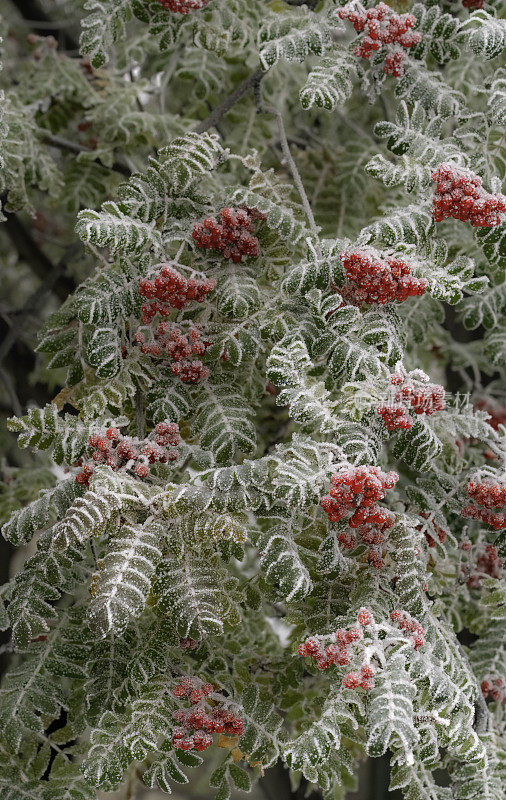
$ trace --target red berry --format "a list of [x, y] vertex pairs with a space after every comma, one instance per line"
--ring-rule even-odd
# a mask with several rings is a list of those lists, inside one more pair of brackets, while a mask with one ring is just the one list
[[149, 470], [147, 466], [144, 464], [137, 464], [135, 468], [135, 474], [140, 478], [145, 478], [149, 474]]
[[187, 15], [190, 11], [199, 10], [205, 8], [210, 1], [211, 0], [157, 0], [164, 8], [172, 12]]
[[506, 196], [501, 194], [495, 195], [490, 194], [483, 189], [481, 178], [468, 170], [449, 163], [443, 162], [432, 175], [432, 179], [436, 184], [436, 188], [433, 203], [433, 216], [436, 221], [440, 221], [447, 217], [452, 217], [461, 221], [469, 221], [473, 227], [494, 227], [501, 223], [501, 215], [506, 213]]
[[347, 274], [347, 282], [340, 292], [346, 302], [355, 305], [366, 303], [383, 305], [395, 301], [402, 302], [415, 295], [424, 295], [428, 283], [423, 279], [417, 279], [411, 275], [411, 267], [404, 259], [390, 257], [382, 258], [373, 250], [367, 251], [341, 251], [340, 258]]
[[264, 215], [259, 212], [244, 208], [236, 209], [223, 208], [220, 212], [221, 223], [213, 218], [207, 218], [201, 223], [197, 223], [193, 229], [192, 237], [199, 248], [218, 250], [225, 257], [236, 263], [240, 262], [244, 256], [258, 256], [258, 240], [253, 234], [253, 222], [259, 219], [265, 219]]
[[139, 293], [151, 302], [142, 306], [144, 324], [148, 324], [158, 312], [161, 316], [168, 316], [173, 308], [182, 309], [190, 302], [195, 301], [200, 303], [204, 301], [205, 297], [215, 286], [215, 282], [211, 280], [186, 279], [183, 275], [173, 268], [167, 265], [162, 267], [153, 279], [141, 279], [139, 283]]
[[366, 608], [362, 608], [358, 613], [357, 618], [358, 623], [362, 626], [367, 626], [373, 622], [373, 616], [371, 612]]
[[[363, 33], [362, 38], [354, 49], [354, 55], [368, 60], [373, 54], [387, 45], [398, 45], [403, 48], [408, 49], [418, 43], [422, 38], [420, 33], [407, 32], [416, 24], [416, 18], [411, 14], [399, 15], [382, 1], [374, 8], [369, 9], [364, 13], [357, 11], [355, 3], [349, 2], [338, 11], [339, 18], [349, 20], [353, 25], [357, 33]], [[402, 64], [406, 55], [399, 49], [393, 49], [388, 51], [384, 61], [384, 73], [399, 77], [403, 74]]]
[[482, 481], [470, 481], [466, 486], [469, 497], [473, 500], [476, 505], [469, 504], [464, 507], [461, 512], [464, 517], [480, 520], [486, 524], [490, 525], [494, 530], [502, 530], [506, 528], [506, 484], [497, 484], [488, 478]]

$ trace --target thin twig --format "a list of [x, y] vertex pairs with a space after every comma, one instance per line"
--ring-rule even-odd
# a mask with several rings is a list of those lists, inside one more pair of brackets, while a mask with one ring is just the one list
[[315, 240], [315, 247], [320, 258], [322, 257], [321, 247], [319, 241], [319, 229], [316, 224], [312, 210], [299, 173], [296, 165], [291, 153], [287, 138], [282, 115], [277, 109], [271, 106], [266, 106], [262, 104], [260, 110], [265, 113], [273, 114], [276, 118], [278, 126], [281, 148], [286, 162], [289, 168], [299, 195], [313, 235]]
[[135, 396], [136, 425], [136, 430], [138, 439], [142, 441], [145, 435], [145, 411], [144, 398], [143, 394], [140, 389], [137, 389]]
[[246, 93], [251, 88], [255, 88], [260, 82], [265, 74], [260, 66], [240, 83], [231, 95], [212, 111], [210, 115], [196, 126], [193, 130], [197, 133], [202, 133], [206, 131], [217, 124], [221, 119]]
[[310, 9], [313, 10], [316, 6], [320, 0], [284, 0], [289, 5], [297, 7], [305, 5]]
[[[16, 214], [5, 212], [6, 219], [2, 228], [8, 235], [19, 255], [27, 264], [34, 274], [44, 282], [48, 280], [54, 272], [55, 268], [53, 264], [43, 251], [39, 247], [29, 231], [20, 220]], [[61, 274], [53, 283], [52, 292], [61, 300], [65, 300], [76, 288], [73, 280]]]
[[4, 384], [10, 400], [12, 408], [14, 412], [15, 416], [22, 416], [22, 408], [21, 403], [19, 399], [15, 390], [14, 385], [8, 373], [2, 368], [0, 368], [0, 377]]
[[60, 276], [64, 273], [66, 259], [79, 249], [78, 243], [73, 243], [70, 247], [66, 248], [65, 253], [44, 282], [42, 286], [38, 287], [28, 298], [23, 306], [18, 313], [20, 316], [19, 320], [13, 323], [3, 341], [0, 345], [0, 365], [2, 364], [15, 342], [19, 337], [19, 333], [26, 329], [26, 314], [30, 312], [32, 306], [36, 301], [40, 309], [42, 299], [51, 292], [53, 286]]
[[[65, 139], [62, 137], [51, 134], [46, 134], [43, 138], [44, 142], [49, 145], [74, 154], [87, 153], [87, 152], [92, 153], [93, 149], [81, 144]], [[115, 161], [111, 167], [103, 163], [100, 159], [96, 159], [97, 163], [106, 169], [117, 172], [127, 177], [131, 176], [131, 169], [126, 165]]]

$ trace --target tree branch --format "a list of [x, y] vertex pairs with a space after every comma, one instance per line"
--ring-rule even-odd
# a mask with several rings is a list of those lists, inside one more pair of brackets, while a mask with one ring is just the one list
[[202, 133], [206, 131], [217, 124], [221, 119], [246, 93], [251, 88], [255, 89], [260, 83], [265, 73], [260, 66], [240, 83], [234, 91], [229, 97], [213, 110], [211, 114], [194, 128], [194, 132], [198, 133]]
[[145, 409], [144, 398], [143, 394], [139, 388], [137, 388], [135, 395], [136, 428], [137, 437], [142, 441], [145, 435]]
[[319, 229], [316, 224], [312, 210], [299, 173], [296, 165], [291, 153], [287, 138], [282, 115], [275, 107], [260, 105], [260, 112], [273, 114], [276, 118], [278, 126], [281, 147], [283, 154], [291, 173], [298, 192], [313, 235], [315, 240], [315, 247], [320, 258], [322, 255], [319, 240]]
[[80, 243], [76, 242], [64, 250], [64, 254], [53, 269], [47, 276], [44, 281], [43, 286], [37, 288], [27, 299], [25, 303], [18, 313], [20, 318], [15, 320], [0, 345], [0, 367], [26, 325], [26, 316], [30, 313], [30, 309], [37, 304], [40, 309], [43, 298], [52, 291], [54, 285], [62, 274], [65, 268], [66, 259], [70, 256], [74, 255], [80, 248]]
[[[13, 3], [17, 11], [31, 28], [42, 36], [52, 36], [61, 43], [64, 49], [79, 51], [79, 43], [70, 33], [59, 25], [47, 15], [42, 6], [35, 0], [22, 0], [22, 2], [15, 2]], [[40, 28], [37, 23], [41, 23]]]
[[[74, 154], [79, 154], [83, 152], [94, 152], [91, 148], [85, 146], [65, 139], [61, 137], [50, 134], [46, 134], [43, 138], [44, 142], [49, 145]], [[128, 166], [123, 164], [120, 162], [116, 162], [110, 167], [103, 163], [99, 158], [95, 160], [103, 167], [119, 173], [127, 177], [131, 177], [131, 171]]]
[[[5, 212], [6, 220], [3, 224], [3, 228], [20, 256], [28, 265], [33, 272], [43, 281], [47, 281], [56, 268], [43, 251], [39, 247], [28, 230], [20, 220], [16, 214]], [[54, 281], [52, 288], [53, 293], [63, 302], [76, 288], [74, 281], [65, 275], [59, 275]]]

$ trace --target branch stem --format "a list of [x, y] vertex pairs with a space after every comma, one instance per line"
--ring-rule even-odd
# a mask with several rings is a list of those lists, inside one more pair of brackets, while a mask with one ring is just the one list
[[[44, 142], [49, 145], [73, 154], [78, 154], [86, 152], [94, 152], [91, 148], [81, 144], [67, 140], [62, 137], [51, 134], [46, 134], [43, 139]], [[106, 165], [99, 159], [96, 160], [102, 167], [119, 173], [127, 177], [131, 177], [131, 171], [128, 166], [119, 162], [116, 162], [110, 167]]]
[[135, 396], [136, 427], [137, 436], [139, 440], [143, 440], [145, 436], [145, 409], [144, 398], [143, 394], [140, 389], [137, 389]]
[[249, 89], [259, 85], [265, 73], [260, 66], [257, 69], [244, 79], [229, 96], [218, 106], [213, 110], [209, 116], [197, 125], [193, 130], [197, 133], [202, 133], [215, 126], [228, 111], [246, 94]]
[[260, 111], [272, 114], [276, 117], [281, 147], [284, 158], [289, 168], [299, 195], [315, 241], [314, 244], [320, 259], [322, 255], [319, 239], [319, 229], [316, 224], [312, 210], [297, 167], [291, 153], [284, 125], [282, 114], [274, 107], [262, 105]]
[[[57, 268], [39, 247], [30, 233], [16, 214], [5, 212], [6, 219], [3, 225], [3, 229], [7, 234], [21, 259], [25, 261], [34, 274], [44, 282], [52, 279], [56, 272], [60, 273], [66, 268], [62, 262]], [[75, 289], [74, 281], [62, 274], [57, 274], [52, 285], [52, 292], [63, 302]]]

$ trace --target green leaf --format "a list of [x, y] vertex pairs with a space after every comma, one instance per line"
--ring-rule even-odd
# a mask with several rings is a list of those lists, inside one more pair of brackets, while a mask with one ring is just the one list
[[413, 701], [416, 691], [405, 668], [405, 662], [400, 654], [393, 654], [378, 673], [369, 699], [367, 741], [367, 753], [374, 758], [384, 754], [389, 747], [399, 748], [402, 752], [402, 759], [409, 764], [414, 762], [413, 748], [419, 739], [413, 723]]
[[506, 44], [506, 20], [497, 18], [484, 9], [479, 9], [474, 12], [463, 24], [461, 29], [466, 46], [477, 56], [487, 60], [492, 59], [501, 54]]
[[47, 525], [49, 521], [65, 514], [72, 502], [83, 493], [83, 489], [73, 478], [62, 482], [53, 487], [43, 491], [39, 497], [21, 509], [14, 511], [2, 528], [2, 536], [16, 546], [29, 540], [35, 532], [40, 530]]
[[157, 610], [170, 616], [181, 638], [192, 637], [198, 640], [210, 635], [219, 635], [223, 630], [224, 619], [234, 611], [234, 604], [228, 595], [223, 570], [208, 562], [199, 561], [194, 553], [166, 562], [162, 562], [158, 565], [153, 582], [153, 592], [157, 599]]
[[246, 771], [235, 764], [234, 763], [230, 763], [228, 768], [229, 774], [235, 786], [239, 789], [243, 791], [249, 792], [251, 789], [251, 780], [250, 776]]
[[150, 579], [162, 555], [159, 544], [163, 529], [153, 523], [142, 526], [129, 524], [121, 526], [119, 533], [112, 540], [105, 557], [100, 561], [98, 570], [92, 578], [92, 598], [89, 609], [89, 620], [90, 628], [104, 638], [109, 632], [119, 634], [125, 629], [131, 617], [139, 616], [145, 605], [150, 589], [151, 583]]
[[419, 471], [425, 471], [438, 456], [442, 450], [442, 443], [428, 422], [425, 417], [419, 417], [415, 422], [410, 430], [402, 432], [397, 438], [393, 447], [393, 453], [396, 458], [401, 458], [412, 468]]
[[109, 59], [115, 43], [126, 36], [126, 24], [132, 17], [132, 0], [87, 0], [83, 7], [90, 13], [81, 20], [82, 30], [80, 41], [80, 51], [82, 55], [89, 55], [92, 65], [96, 68], [102, 67]]
[[123, 213], [115, 202], [107, 202], [103, 204], [101, 212], [87, 210], [79, 212], [76, 231], [84, 243], [101, 247], [108, 247], [112, 253], [138, 254], [148, 247], [161, 248], [161, 240], [159, 232], [154, 228], [154, 224], [142, 222]]
[[302, 62], [311, 54], [322, 55], [331, 44], [331, 28], [322, 17], [318, 17], [310, 11], [306, 11], [281, 15], [277, 14], [272, 16], [260, 29], [258, 35], [260, 61], [264, 70], [269, 70], [280, 61], [297, 62]]
[[255, 545], [260, 552], [261, 568], [267, 580], [287, 602], [301, 600], [312, 590], [313, 586], [308, 570], [302, 560], [293, 537], [289, 528], [282, 525], [277, 525], [259, 534], [255, 539]]
[[235, 388], [205, 383], [202, 388], [197, 399], [196, 412], [192, 426], [195, 435], [199, 436], [199, 441], [202, 448], [209, 449], [214, 453], [217, 463], [221, 464], [233, 460], [239, 452], [248, 454], [254, 451], [256, 447], [256, 433], [253, 421], [253, 410]]
[[86, 354], [87, 361], [96, 371], [98, 377], [103, 378], [112, 378], [118, 373], [121, 363], [121, 345], [117, 329], [112, 327], [96, 327], [93, 331], [88, 343]]
[[332, 112], [338, 105], [343, 105], [352, 94], [353, 86], [353, 79], [357, 74], [357, 68], [356, 59], [344, 50], [338, 50], [324, 58], [310, 72], [304, 85], [300, 91], [300, 101], [303, 108], [308, 109], [315, 106]]

